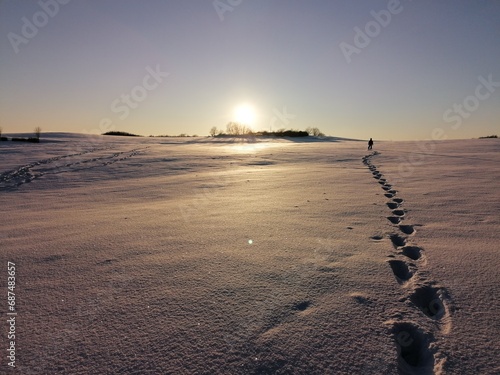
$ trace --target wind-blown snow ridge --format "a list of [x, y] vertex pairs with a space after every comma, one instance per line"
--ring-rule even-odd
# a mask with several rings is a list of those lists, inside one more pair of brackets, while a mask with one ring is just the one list
[[[429, 281], [421, 275], [426, 264], [426, 259], [422, 248], [414, 245], [408, 245], [409, 241], [416, 242], [412, 239], [416, 232], [414, 226], [410, 224], [400, 224], [405, 218], [407, 210], [402, 208], [405, 200], [395, 195], [399, 194], [372, 162], [372, 158], [381, 154], [376, 151], [361, 158], [386, 193], [385, 197], [391, 199], [386, 204], [391, 211], [391, 216], [387, 217], [395, 230], [388, 234], [396, 254], [389, 257], [388, 263], [397, 281], [404, 289], [406, 296], [401, 302], [411, 301], [414, 307], [419, 309], [426, 318], [436, 321], [435, 327], [443, 334], [448, 334], [451, 329], [451, 301], [447, 290], [435, 281]], [[446, 359], [434, 342], [434, 332], [425, 332], [412, 322], [400, 321], [395, 322], [390, 321], [391, 331], [395, 339], [398, 355], [399, 374], [440, 374], [442, 366]]]
[[47, 174], [55, 174], [78, 171], [85, 169], [89, 169], [101, 166], [105, 166], [128, 159], [138, 154], [142, 150], [134, 149], [129, 151], [117, 152], [107, 155], [94, 155], [94, 157], [84, 157], [87, 155], [106, 150], [109, 148], [95, 148], [83, 152], [59, 156], [41, 160], [24, 165], [16, 169], [5, 172], [0, 175], [0, 191], [5, 190], [11, 190], [16, 188], [23, 184], [28, 183]]

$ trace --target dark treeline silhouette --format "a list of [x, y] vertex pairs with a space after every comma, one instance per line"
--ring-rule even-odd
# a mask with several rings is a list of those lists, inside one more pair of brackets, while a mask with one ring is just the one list
[[266, 131], [258, 132], [253, 132], [241, 134], [233, 134], [219, 133], [213, 136], [216, 137], [272, 137], [308, 137], [309, 133], [305, 131], [295, 130], [282, 130], [278, 131], [270, 132]]
[[[20, 137], [13, 137], [12, 136], [11, 141], [18, 142], [22, 142], [39, 143], [40, 141], [40, 137], [42, 130], [39, 126], [34, 129], [34, 133], [35, 137], [24, 138]], [[3, 130], [1, 126], [0, 129], [0, 141], [9, 141], [8, 137], [6, 137], [2, 136], [2, 132]]]
[[110, 131], [102, 134], [103, 135], [120, 136], [127, 136], [140, 137], [142, 136], [138, 135], [122, 131]]
[[213, 137], [232, 137], [236, 136], [241, 137], [306, 137], [310, 136], [323, 137], [324, 135], [318, 128], [314, 128], [310, 127], [305, 130], [300, 130], [290, 129], [288, 130], [284, 129], [280, 129], [276, 131], [262, 131], [254, 132], [248, 127], [242, 124], [235, 122], [229, 122], [226, 127], [226, 132], [220, 130], [216, 127], [212, 127], [209, 134]]

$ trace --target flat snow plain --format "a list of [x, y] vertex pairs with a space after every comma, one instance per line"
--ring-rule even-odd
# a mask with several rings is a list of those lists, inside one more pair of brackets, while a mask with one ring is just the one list
[[[366, 150], [366, 143], [332, 138], [320, 141], [108, 137], [60, 133], [43, 134], [41, 144], [0, 142], [1, 259], [4, 271], [0, 284], [4, 294], [1, 373], [38, 374], [500, 374], [500, 326], [499, 219], [500, 142], [496, 139], [425, 142], [376, 142], [374, 152]], [[7, 261], [16, 263], [16, 370], [7, 367]]]

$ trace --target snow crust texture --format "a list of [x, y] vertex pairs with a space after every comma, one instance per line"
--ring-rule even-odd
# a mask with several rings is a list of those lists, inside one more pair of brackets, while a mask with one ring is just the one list
[[[500, 146], [497, 140], [441, 141], [423, 145], [412, 142], [375, 142], [375, 152], [366, 151], [366, 143], [332, 138], [321, 140], [103, 137], [77, 134], [54, 133], [42, 135], [40, 144], [0, 143], [1, 263], [16, 263], [16, 369], [10, 372], [26, 375], [45, 374], [499, 374], [500, 338], [499, 214]], [[8, 274], [0, 275], [0, 287], [5, 291]], [[4, 335], [0, 348], [6, 354], [8, 347]], [[0, 373], [11, 371], [2, 359]], [[3, 318], [0, 328], [7, 333], [7, 321]]]

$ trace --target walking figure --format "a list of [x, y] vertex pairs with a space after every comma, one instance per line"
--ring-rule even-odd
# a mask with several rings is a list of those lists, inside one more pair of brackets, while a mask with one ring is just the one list
[[370, 140], [368, 142], [368, 150], [371, 150], [373, 146], [373, 142], [374, 143], [371, 137]]

